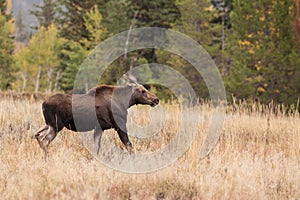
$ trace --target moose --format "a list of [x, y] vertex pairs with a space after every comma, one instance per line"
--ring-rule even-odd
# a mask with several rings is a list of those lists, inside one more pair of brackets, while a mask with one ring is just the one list
[[155, 106], [160, 102], [157, 96], [151, 93], [142, 85], [137, 83], [135, 79], [131, 79], [127, 76], [127, 82], [126, 86], [99, 85], [91, 89], [85, 94], [63, 94], [59, 93], [51, 96], [43, 102], [42, 107], [43, 114], [46, 125], [39, 129], [34, 136], [37, 140], [39, 145], [43, 150], [47, 158], [48, 152], [48, 148], [50, 144], [64, 127], [70, 130], [78, 132], [82, 132], [94, 130], [94, 153], [99, 154], [101, 138], [103, 131], [112, 128], [116, 130], [120, 139], [130, 154], [132, 151], [132, 145], [128, 137], [126, 125], [127, 119], [127, 109], [134, 105], [141, 104], [146, 105]]

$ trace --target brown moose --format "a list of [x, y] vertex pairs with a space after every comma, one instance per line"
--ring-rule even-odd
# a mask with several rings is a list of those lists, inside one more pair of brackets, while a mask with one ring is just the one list
[[40, 146], [44, 150], [46, 157], [48, 153], [48, 147], [57, 135], [57, 133], [65, 127], [70, 130], [82, 132], [87, 131], [94, 130], [94, 150], [97, 155], [99, 153], [101, 137], [104, 130], [114, 128], [117, 132], [122, 142], [128, 151], [132, 152], [132, 145], [128, 138], [126, 124], [127, 120], [128, 108], [134, 105], [141, 104], [155, 106], [159, 103], [159, 99], [155, 95], [151, 93], [142, 85], [136, 83], [129, 83], [125, 86], [117, 86], [101, 85], [91, 89], [87, 94], [55, 94], [43, 102], [42, 107], [44, 117], [46, 124], [45, 126], [38, 130], [35, 136]]

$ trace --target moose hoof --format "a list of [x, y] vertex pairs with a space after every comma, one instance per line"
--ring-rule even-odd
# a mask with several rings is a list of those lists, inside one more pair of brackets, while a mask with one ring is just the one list
[[126, 145], [127, 152], [128, 151], [131, 155], [133, 152], [133, 148], [131, 143], [129, 141]]

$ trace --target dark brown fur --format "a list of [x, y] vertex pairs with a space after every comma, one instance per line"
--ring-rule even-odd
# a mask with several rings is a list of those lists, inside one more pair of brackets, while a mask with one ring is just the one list
[[55, 94], [42, 103], [43, 114], [45, 119], [46, 125], [34, 134], [40, 146], [45, 152], [47, 154], [49, 145], [54, 139], [59, 131], [60, 131], [65, 127], [68, 129], [75, 131], [89, 131], [94, 129], [94, 139], [95, 153], [99, 153], [102, 132], [107, 129], [114, 128], [117, 132], [121, 140], [128, 150], [131, 151], [132, 146], [128, 138], [126, 126], [127, 118], [127, 109], [132, 106], [138, 104], [144, 104], [152, 106], [158, 105], [159, 101], [157, 97], [142, 86], [138, 84], [129, 84], [129, 85], [122, 87], [103, 85], [98, 86], [92, 89], [86, 94], [81, 95], [77, 94], [72, 95], [68, 94]]

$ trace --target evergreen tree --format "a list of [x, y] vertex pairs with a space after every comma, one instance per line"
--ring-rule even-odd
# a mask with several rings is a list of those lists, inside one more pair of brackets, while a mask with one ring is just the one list
[[[38, 5], [36, 4], [34, 5], [35, 9], [34, 9], [29, 12], [36, 17], [39, 23], [39, 26], [43, 26], [43, 27], [47, 28], [53, 23], [54, 23], [57, 13], [58, 9], [58, 4], [57, 0], [43, 0], [43, 1], [42, 5]], [[38, 27], [33, 27], [36, 29], [38, 29]]]
[[[223, 67], [223, 51], [221, 50], [222, 42], [222, 25], [215, 20], [220, 16], [218, 10], [212, 6], [210, 0], [179, 0], [175, 2], [180, 10], [181, 16], [174, 25], [173, 28], [189, 36], [198, 42], [209, 54], [215, 61], [217, 65], [221, 68]], [[166, 61], [177, 70], [183, 75], [184, 75], [193, 87], [199, 97], [205, 98], [209, 98], [209, 92], [203, 79], [201, 75], [193, 66], [186, 61], [179, 57], [175, 55], [170, 55], [172, 56]], [[190, 54], [188, 55], [193, 55], [193, 49], [190, 49]], [[189, 49], [186, 46], [185, 49]], [[167, 55], [163, 55], [164, 57]]]
[[10, 89], [13, 81], [14, 80], [13, 73], [15, 70], [13, 67], [13, 53], [15, 45], [14, 46], [13, 31], [13, 22], [6, 16], [0, 13], [0, 65], [0, 90], [3, 90]]
[[[63, 61], [62, 65], [65, 69], [62, 78], [62, 89], [67, 90], [72, 90], [75, 78], [80, 66], [84, 59], [89, 53], [91, 49], [92, 49], [101, 42], [104, 37], [106, 33], [106, 29], [102, 25], [102, 16], [100, 13], [97, 4], [88, 11], [86, 13], [84, 17], [84, 25], [87, 31], [87, 38], [83, 38], [78, 42], [72, 41], [68, 41], [71, 43], [64, 46], [63, 54], [62, 52], [61, 56], [65, 58]], [[82, 88], [76, 88], [83, 92], [87, 89], [94, 86], [92, 83], [99, 78], [97, 73], [91, 73], [85, 76], [86, 80], [82, 80]], [[83, 66], [85, 67], [84, 72], [94, 71], [93, 70], [99, 61], [95, 58], [96, 59], [89, 58], [89, 65]]]
[[[128, 19], [136, 19], [135, 27], [152, 27], [171, 28], [173, 23], [180, 17], [180, 12], [177, 6], [173, 0], [158, 0], [154, 1], [140, 0], [130, 0], [130, 5], [133, 7], [130, 9], [134, 12], [128, 12]], [[157, 63], [157, 56], [155, 52], [155, 48], [150, 50], [144, 50], [139, 52], [146, 60], [147, 58], [148, 63]], [[145, 37], [147, 37], [147, 33], [144, 33]]]
[[181, 13], [181, 18], [177, 22], [174, 27], [176, 29], [181, 32], [186, 34], [195, 40], [207, 50], [210, 55], [214, 58], [217, 65], [222, 65], [222, 54], [221, 50], [222, 40], [221, 42], [222, 34], [222, 28], [220, 23], [216, 23], [215, 19], [219, 18], [219, 13], [216, 9], [212, 7], [210, 0], [180, 0], [176, 1]]
[[27, 42], [29, 35], [23, 22], [23, 15], [21, 10], [19, 10], [17, 16], [15, 20], [15, 38], [16, 42], [21, 43], [27, 43], [28, 41]]
[[[158, 0], [154, 1], [140, 0], [130, 0], [130, 5], [132, 6], [132, 10], [137, 12], [137, 16], [135, 17], [137, 20], [137, 27], [142, 27], [147, 26], [152, 27], [156, 27], [171, 28], [171, 24], [175, 22], [180, 16], [180, 13], [177, 6], [173, 0]], [[134, 18], [134, 12], [130, 12], [132, 13], [128, 13], [129, 18]]]
[[117, 34], [123, 31], [124, 31], [128, 30], [131, 24], [132, 20], [132, 15], [129, 16], [129, 13], [133, 13], [136, 11], [134, 11], [130, 0], [110, 0], [105, 4], [105, 8], [106, 12], [105, 17], [103, 21], [105, 27], [107, 27], [108, 32], [112, 34]]
[[89, 37], [89, 32], [86, 27], [85, 25], [85, 21], [84, 19], [88, 11], [90, 11], [96, 4], [101, 13], [102, 9], [103, 9], [105, 4], [105, 0], [100, 0], [96, 2], [92, 0], [85, 1], [79, 0], [59, 0], [59, 1], [61, 5], [60, 13], [61, 17], [60, 16], [59, 22], [58, 20], [61, 30], [61, 36], [69, 40], [70, 40], [81, 43], [84, 39], [88, 39]]
[[86, 57], [85, 51], [79, 43], [73, 41], [69, 41], [62, 46], [61, 47], [59, 57], [61, 61], [60, 64], [60, 69], [62, 72], [62, 74], [59, 85], [60, 85], [61, 89], [67, 92], [68, 92], [72, 91], [77, 72], [78, 72], [80, 65], [84, 59], [85, 55]]
[[231, 29], [230, 14], [233, 8], [233, 0], [213, 0], [211, 1], [215, 9], [219, 11], [218, 17], [213, 20], [215, 24], [216, 23], [220, 24], [222, 27], [221, 46], [222, 53], [223, 55], [221, 59], [222, 60], [216, 61], [219, 66], [220, 70], [221, 71], [223, 76], [225, 76], [229, 74], [230, 63], [231, 63], [230, 55], [227, 55], [225, 51], [227, 34], [231, 34]]
[[59, 17], [58, 22], [60, 29], [60, 35], [68, 41], [68, 44], [65, 44], [62, 48], [60, 54], [61, 61], [60, 65], [62, 70], [61, 87], [63, 90], [68, 91], [72, 89], [76, 75], [78, 71], [81, 64], [90, 51], [105, 37], [106, 32], [101, 23], [102, 19], [102, 13], [104, 13], [104, 6], [106, 2], [105, 0], [98, 1], [96, 2], [91, 0], [87, 1], [73, 0], [59, 0], [60, 4], [60, 19]]
[[300, 59], [299, 58], [299, 45], [295, 45], [297, 42], [292, 24], [295, 16], [294, 9], [295, 5], [293, 0], [274, 0], [244, 1], [234, 0], [234, 10], [231, 17], [233, 29], [233, 34], [231, 40], [232, 46], [230, 46], [231, 52], [233, 56], [233, 62], [231, 68], [230, 75], [227, 80], [227, 91], [234, 94], [238, 98], [256, 98], [263, 102], [267, 103], [273, 100], [280, 103], [295, 103], [299, 95], [294, 93], [299, 90], [294, 84], [298, 79], [297, 74], [299, 70]]
[[101, 13], [100, 13], [97, 5], [95, 5], [91, 10], [87, 11], [87, 12], [84, 18], [84, 22], [86, 29], [88, 33], [87, 38], [83, 38], [81, 43], [84, 43], [84, 45], [88, 50], [91, 49], [92, 49], [100, 43], [103, 39], [104, 38], [107, 31], [106, 28], [103, 27], [102, 22], [102, 17]]

